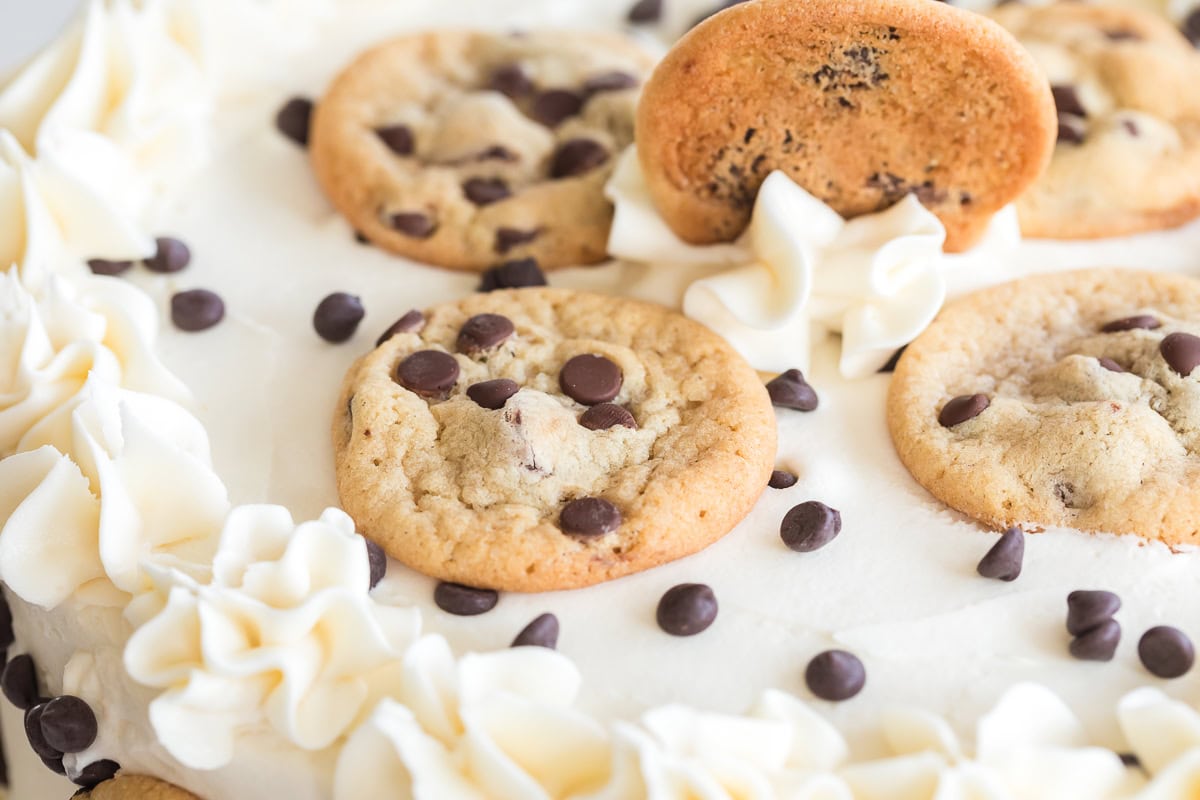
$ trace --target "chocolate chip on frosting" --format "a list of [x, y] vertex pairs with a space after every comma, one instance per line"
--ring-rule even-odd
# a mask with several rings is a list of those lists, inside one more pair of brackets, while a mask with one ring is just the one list
[[42, 759], [61, 759], [63, 753], [50, 745], [46, 738], [41, 724], [42, 716], [49, 701], [42, 700], [25, 711], [23, 722], [26, 737], [32, 750]]
[[814, 389], [807, 382], [802, 372], [797, 369], [790, 369], [778, 376], [767, 383], [766, 387], [771, 400], [774, 406], [809, 412], [815, 410], [819, 404], [819, 399]]
[[395, 154], [404, 157], [411, 156], [415, 151], [415, 137], [411, 128], [401, 124], [378, 128], [375, 132], [384, 145]]
[[352, 338], [365, 315], [365, 310], [360, 297], [343, 292], [336, 292], [325, 297], [318, 305], [314, 313], [313, 320], [314, 329], [321, 338], [332, 343], [344, 342]]
[[790, 488], [797, 483], [798, 478], [794, 473], [784, 470], [774, 470], [769, 478], [768, 487], [775, 489], [785, 489]]
[[89, 259], [87, 264], [91, 272], [96, 275], [107, 276], [116, 276], [124, 273], [134, 266], [132, 261], [122, 260], [94, 259]]
[[978, 416], [989, 407], [990, 401], [986, 394], [975, 394], [955, 397], [946, 403], [938, 414], [938, 421], [943, 427], [952, 428]]
[[555, 650], [560, 631], [559, 621], [554, 614], [546, 613], [537, 617], [518, 633], [512, 643], [511, 647], [534, 646]]
[[524, 244], [532, 243], [541, 234], [539, 229], [525, 230], [505, 227], [497, 229], [493, 248], [497, 254], [503, 255]]
[[637, 23], [649, 23], [656, 22], [662, 17], [662, 12], [663, 0], [638, 0], [630, 9], [627, 15], [628, 22]]
[[37, 702], [39, 696], [35, 663], [29, 654], [21, 654], [10, 659], [0, 674], [0, 689], [8, 700], [18, 709], [27, 710]]
[[1113, 617], [1121, 607], [1121, 601], [1118, 595], [1109, 591], [1087, 590], [1079, 590], [1069, 593], [1067, 600], [1068, 604], [1067, 629], [1072, 636], [1079, 636]]
[[606, 535], [618, 529], [622, 521], [621, 512], [614, 504], [602, 498], [586, 497], [569, 501], [561, 511], [559, 521], [560, 526], [564, 532], [572, 535], [589, 537]]
[[1016, 580], [1022, 572], [1025, 544], [1023, 531], [1018, 527], [1011, 527], [1002, 534], [999, 540], [989, 550], [978, 564], [977, 571], [983, 577], [1009, 582]]
[[1088, 114], [1081, 101], [1075, 86], [1067, 84], [1060, 84], [1051, 86], [1053, 98], [1058, 112], [1086, 118]]
[[193, 289], [177, 293], [171, 299], [171, 318], [176, 327], [186, 332], [197, 332], [209, 329], [221, 322], [225, 315], [225, 304], [219, 295], [207, 289]]
[[507, 182], [500, 178], [477, 178], [469, 179], [463, 183], [462, 188], [464, 194], [474, 205], [482, 207], [507, 199], [512, 193]]
[[1104, 333], [1114, 333], [1140, 329], [1147, 330], [1154, 330], [1160, 328], [1162, 324], [1158, 318], [1150, 315], [1137, 315], [1114, 320], [1104, 325], [1100, 331]]
[[158, 237], [156, 241], [156, 251], [153, 256], [145, 260], [145, 266], [152, 271], [160, 273], [173, 273], [181, 271], [190, 265], [192, 256], [189, 248], [184, 242], [176, 238], [168, 237]]
[[78, 774], [71, 778], [74, 783], [86, 789], [91, 789], [115, 777], [117, 773], [121, 768], [120, 764], [110, 759], [105, 759], [93, 762], [85, 766]]
[[575, 92], [563, 89], [551, 89], [542, 92], [535, 96], [531, 108], [531, 117], [547, 127], [554, 128], [558, 126], [569, 118], [579, 113], [584, 103], [584, 98]]
[[609, 161], [610, 153], [604, 146], [592, 139], [586, 138], [575, 138], [567, 141], [560, 145], [553, 156], [550, 169], [550, 176], [555, 179], [561, 179], [582, 175], [604, 165]]
[[493, 609], [498, 604], [499, 594], [493, 590], [475, 588], [451, 582], [440, 582], [435, 589], [434, 597], [435, 603], [442, 610], [457, 616], [473, 616], [485, 613]]
[[822, 653], [813, 658], [806, 668], [805, 681], [810, 691], [818, 698], [833, 702], [845, 701], [859, 694], [866, 684], [866, 672], [861, 660], [851, 653], [840, 650], [831, 650]]
[[421, 239], [427, 239], [434, 235], [437, 229], [437, 225], [433, 218], [427, 214], [419, 212], [399, 212], [389, 215], [388, 220], [389, 225], [396, 231], [412, 238]]
[[364, 538], [369, 566], [369, 590], [373, 590], [383, 579], [386, 575], [387, 569], [387, 555], [381, 546], [370, 540]]
[[496, 68], [488, 79], [488, 88], [498, 92], [512, 99], [517, 99], [529, 95], [534, 89], [533, 82], [524, 69], [518, 64], [508, 64]]
[[473, 384], [466, 389], [467, 396], [481, 407], [491, 410], [497, 410], [504, 407], [508, 399], [517, 393], [520, 387], [516, 382], [509, 379], [494, 379]]
[[376, 342], [377, 348], [393, 337], [401, 333], [414, 332], [418, 331], [423, 327], [425, 322], [424, 315], [418, 310], [414, 309], [407, 312], [383, 332]]
[[718, 615], [718, 604], [714, 592], [709, 586], [702, 584], [680, 584], [665, 592], [657, 607], [656, 619], [659, 626], [664, 632], [676, 636], [690, 636], [698, 634], [709, 628]]
[[444, 397], [454, 386], [460, 374], [460, 370], [457, 360], [449, 354], [441, 351], [423, 350], [407, 356], [397, 367], [396, 377], [399, 384], [419, 395], [428, 398]]
[[822, 548], [834, 540], [841, 531], [842, 523], [840, 512], [818, 501], [809, 501], [793, 507], [784, 517], [780, 527], [781, 538], [787, 547], [798, 552], [812, 552]]
[[41, 710], [40, 727], [47, 743], [61, 753], [76, 753], [84, 751], [93, 744], [98, 733], [98, 724], [95, 714], [86, 701], [74, 696], [67, 695], [53, 698]]
[[1193, 644], [1183, 632], [1176, 628], [1168, 626], [1159, 626], [1151, 629], [1144, 634], [1138, 645], [1139, 658], [1147, 670], [1159, 678], [1170, 679], [1181, 677], [1191, 670], [1195, 657]]
[[59, 775], [66, 776], [67, 773], [64, 765], [62, 756], [60, 754], [58, 757], [52, 758], [40, 758], [46, 768]]
[[1178, 332], [1170, 334], [1164, 338], [1160, 344], [1160, 351], [1165, 361], [1174, 371], [1184, 377], [1190, 376], [1192, 372], [1200, 363], [1200, 337], [1185, 333]]
[[608, 403], [603, 403], [591, 407], [584, 411], [579, 418], [579, 423], [584, 427], [590, 430], [605, 430], [619, 426], [634, 429], [638, 427], [636, 421], [631, 412], [619, 405]]
[[289, 139], [302, 146], [308, 146], [311, 119], [314, 108], [312, 100], [302, 97], [296, 97], [289, 100], [277, 113], [275, 119], [276, 128]]
[[623, 384], [623, 374], [617, 365], [601, 355], [586, 354], [573, 357], [563, 366], [559, 376], [560, 387], [565, 394], [583, 405], [596, 405], [609, 402], [617, 396]]
[[1082, 660], [1105, 662], [1111, 661], [1114, 657], [1121, 638], [1121, 628], [1119, 623], [1112, 619], [1108, 619], [1078, 635], [1072, 640], [1069, 646], [1069, 652], [1073, 657]]
[[507, 317], [497, 314], [486, 313], [474, 316], [468, 319], [461, 328], [457, 338], [456, 345], [458, 351], [469, 355], [473, 355], [495, 347], [511, 337], [515, 331], [514, 325]]
[[533, 287], [547, 285], [547, 280], [536, 259], [528, 258], [506, 262], [485, 272], [480, 283], [479, 291], [488, 292], [500, 289]]

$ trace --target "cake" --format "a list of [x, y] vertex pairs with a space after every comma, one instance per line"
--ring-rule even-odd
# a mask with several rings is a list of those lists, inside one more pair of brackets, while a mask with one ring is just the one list
[[[1001, 537], [927, 493], [896, 456], [886, 418], [890, 356], [924, 329], [947, 299], [1028, 276], [1115, 267], [1188, 275], [1200, 274], [1200, 225], [1085, 242], [1019, 239], [1014, 208], [999, 212], [980, 244], [960, 255], [942, 255], [945, 230], [911, 193], [889, 208], [848, 221], [785, 178], [762, 185], [763, 230], [817, 249], [861, 281], [849, 286], [803, 259], [766, 264], [748, 242], [685, 245], [655, 212], [636, 153], [614, 154], [606, 190], [616, 207], [606, 264], [548, 270], [549, 291], [583, 291], [668, 306], [717, 331], [773, 387], [778, 443], [770, 485], [733, 531], [700, 553], [591, 587], [550, 593], [501, 592], [484, 615], [450, 614], [434, 579], [374, 557], [340, 503], [330, 431], [347, 372], [407, 311], [458, 304], [490, 278], [410, 261], [364, 242], [324, 195], [303, 148], [277, 128], [277, 115], [293, 97], [319, 98], [337, 74], [367, 48], [394, 37], [447, 29], [626, 31], [656, 56], [712, 4], [677, 0], [628, 6], [595, 0], [471, 0], [419, 5], [352, 0], [90, 0], [78, 21], [0, 90], [0, 290], [6, 371], [0, 411], [0, 574], [12, 628], [0, 708], [11, 798], [66, 798], [83, 785], [97, 797], [300, 798], [1044, 798], [1184, 800], [1200, 787], [1200, 670], [1169, 678], [1137, 645], [1200, 635], [1195, 553], [1189, 545], [1059, 528]], [[658, 611], [670, 589], [704, 584], [716, 604], [703, 632], [683, 631]], [[868, 280], [885, 244], [901, 240], [917, 265], [890, 299]], [[362, 324], [314, 332], [317, 305], [338, 292], [362, 299]], [[1122, 635], [1108, 663], [1074, 657], [1072, 639], [1117, 622]], [[792, 511], [814, 501], [839, 516], [813, 538]], [[851, 653], [866, 673], [857, 687], [818, 678], [847, 674], [828, 653]], [[773, 270], [809, 292], [765, 293], [753, 268]], [[1013, 539], [1025, 547], [1019, 577], [1011, 578]]]

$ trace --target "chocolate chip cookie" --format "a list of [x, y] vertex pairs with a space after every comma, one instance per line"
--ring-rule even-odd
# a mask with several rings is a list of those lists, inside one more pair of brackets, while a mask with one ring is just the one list
[[317, 106], [311, 129], [311, 156], [318, 180], [336, 207], [364, 236], [396, 254], [444, 267], [480, 271], [514, 259], [535, 258], [544, 269], [604, 260], [612, 210], [602, 191], [618, 153], [632, 142], [636, 96], [653, 59], [630, 41], [616, 34], [545, 32], [509, 36], [466, 32], [435, 32], [392, 40], [362, 55], [337, 78]]
[[913, 193], [947, 225], [947, 249], [962, 250], [978, 240], [994, 213], [1014, 200], [1044, 169], [1053, 149], [1055, 129], [1054, 101], [1035, 62], [1006, 31], [984, 17], [929, 0], [807, 0], [756, 0], [726, 9], [690, 31], [663, 60], [647, 83], [638, 110], [638, 150], [653, 200], [670, 227], [687, 242], [703, 244], [735, 239], [747, 226], [760, 185], [773, 170], [781, 170], [847, 218], [877, 212]]
[[91, 798], [91, 800], [198, 800], [195, 796], [188, 792], [154, 778], [134, 775], [122, 775], [103, 783], [90, 790], [82, 791], [73, 797], [78, 798]]
[[900, 359], [888, 397], [888, 422], [898, 454], [915, 479], [946, 504], [996, 528], [1062, 526], [1088, 531], [1138, 535], [1176, 545], [1200, 543], [1200, 369], [1200, 282], [1182, 276], [1118, 270], [1091, 270], [1034, 277], [984, 290], [948, 306]]
[[395, 558], [421, 572], [446, 581], [495, 590], [544, 591], [585, 586], [641, 570], [696, 552], [723, 536], [745, 516], [767, 484], [775, 456], [775, 419], [768, 394], [756, 373], [717, 334], [663, 307], [600, 295], [545, 288], [484, 293], [424, 313], [421, 323], [390, 338], [350, 369], [334, 422], [337, 477], [342, 504], [363, 533]]
[[1078, 3], [1061, 3], [1038, 8], [1013, 4], [997, 9], [993, 17], [1016, 35], [1040, 63], [1052, 84], [1059, 117], [1058, 143], [1048, 171], [1018, 203], [1021, 226], [1027, 236], [1058, 238], [1099, 238], [1177, 226], [1200, 215], [1200, 65], [1200, 56], [1180, 33], [1159, 15], [1134, 8]]

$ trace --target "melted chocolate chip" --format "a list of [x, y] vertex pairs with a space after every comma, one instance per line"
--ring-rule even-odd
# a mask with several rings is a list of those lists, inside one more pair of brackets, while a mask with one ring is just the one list
[[802, 372], [797, 369], [791, 369], [768, 382], [766, 386], [772, 405], [807, 412], [815, 410], [819, 404], [819, 399], [815, 391], [807, 382]]
[[120, 764], [112, 760], [104, 759], [87, 764], [72, 780], [75, 784], [87, 789], [91, 789], [113, 778], [121, 768]]
[[163, 273], [173, 273], [181, 271], [189, 265], [192, 257], [190, 250], [186, 244], [178, 239], [170, 237], [158, 237], [156, 241], [156, 253], [144, 262], [146, 267], [154, 272]]
[[1192, 641], [1181, 631], [1171, 626], [1158, 626], [1147, 631], [1140, 640], [1138, 646], [1139, 658], [1147, 670], [1159, 678], [1172, 679], [1180, 677], [1187, 673], [1193, 667], [1195, 656]]
[[1101, 367], [1111, 372], [1120, 373], [1126, 372], [1125, 368], [1113, 359], [1105, 357], [1101, 357], [1097, 360]]
[[623, 375], [620, 368], [610, 360], [600, 355], [587, 354], [573, 357], [564, 364], [559, 376], [560, 387], [565, 394], [583, 405], [596, 405], [609, 402], [617, 396], [623, 384]]
[[1150, 315], [1137, 315], [1112, 321], [1106, 324], [1101, 328], [1101, 332], [1108, 333], [1122, 332], [1141, 329], [1148, 330], [1154, 330], [1159, 328], [1163, 325], [1159, 319]]
[[468, 319], [461, 328], [457, 338], [456, 345], [458, 351], [465, 354], [474, 355], [497, 346], [513, 335], [515, 331], [513, 323], [506, 317], [496, 314], [485, 313], [474, 316]]
[[422, 397], [435, 398], [446, 396], [456, 383], [460, 372], [459, 364], [452, 355], [441, 351], [422, 350], [408, 356], [397, 366], [396, 379], [399, 384]]
[[20, 654], [9, 660], [0, 676], [0, 689], [8, 700], [18, 709], [27, 710], [35, 704], [39, 697], [35, 664], [31, 656], [27, 654]]
[[397, 155], [405, 157], [410, 156], [415, 152], [415, 137], [411, 128], [403, 124], [376, 128], [375, 133], [387, 148]]
[[458, 616], [473, 616], [485, 613], [493, 609], [498, 604], [499, 594], [493, 590], [475, 588], [451, 582], [440, 582], [435, 589], [434, 596], [435, 604], [445, 612]]
[[1061, 144], [1080, 145], [1086, 140], [1087, 128], [1084, 120], [1076, 116], [1058, 113], [1058, 125], [1057, 142]]
[[506, 199], [513, 194], [505, 180], [498, 178], [471, 178], [463, 183], [462, 190], [467, 199], [477, 206], [486, 206]]
[[806, 684], [811, 692], [818, 698], [833, 702], [845, 701], [859, 694], [865, 685], [866, 679], [865, 667], [858, 658], [849, 652], [838, 650], [831, 650], [822, 653], [813, 658], [806, 668], [805, 677]]
[[509, 379], [496, 379], [476, 383], [470, 386], [466, 391], [467, 396], [481, 407], [491, 410], [497, 410], [504, 407], [508, 399], [517, 393], [520, 387], [516, 382]]
[[494, 243], [494, 251], [502, 256], [519, 246], [533, 242], [538, 236], [540, 231], [536, 229], [532, 230], [526, 230], [504, 227], [497, 230]]
[[365, 315], [365, 310], [360, 297], [341, 292], [327, 295], [318, 305], [313, 315], [313, 326], [319, 336], [326, 341], [333, 343], [344, 342], [352, 338]]
[[479, 290], [485, 292], [493, 291], [498, 289], [519, 288], [547, 285], [547, 280], [537, 263], [536, 259], [527, 258], [507, 262], [491, 269], [483, 274], [480, 285]]
[[587, 497], [573, 500], [567, 503], [560, 514], [559, 523], [564, 533], [588, 537], [606, 535], [618, 529], [622, 521], [621, 511], [613, 504], [601, 498]]
[[785, 489], [790, 488], [797, 483], [798, 478], [794, 473], [783, 470], [774, 470], [770, 476], [768, 484], [769, 488], [778, 489]]
[[194, 289], [176, 293], [171, 299], [171, 318], [176, 327], [186, 332], [197, 332], [209, 329], [221, 322], [225, 315], [225, 304], [218, 294], [206, 289]]
[[579, 138], [569, 140], [560, 145], [553, 157], [550, 169], [551, 178], [558, 179], [579, 176], [602, 166], [609, 161], [610, 155], [605, 147], [592, 139]]
[[522, 98], [532, 93], [534, 86], [532, 81], [524, 69], [518, 64], [511, 64], [498, 67], [491, 74], [488, 81], [488, 88], [498, 92], [512, 99]]
[[983, 577], [1009, 582], [1016, 580], [1022, 572], [1025, 545], [1023, 531], [1018, 527], [1012, 527], [1005, 531], [1000, 538], [989, 550], [978, 564], [977, 571]]
[[511, 647], [534, 646], [555, 650], [560, 632], [559, 621], [554, 614], [546, 613], [537, 617], [518, 633], [512, 643]]
[[841, 531], [842, 523], [840, 512], [817, 501], [808, 501], [792, 508], [783, 518], [780, 528], [780, 535], [786, 546], [797, 552], [812, 552], [822, 548], [834, 540]]
[[631, 413], [623, 407], [612, 403], [602, 403], [586, 409], [578, 420], [581, 425], [590, 430], [605, 430], [619, 426], [634, 429], [638, 427], [635, 419]]
[[951, 428], [968, 421], [978, 416], [990, 406], [990, 400], [985, 394], [976, 394], [956, 397], [947, 402], [939, 412], [938, 421], [944, 427]]
[[1068, 604], [1067, 629], [1071, 635], [1078, 636], [1108, 620], [1121, 608], [1121, 600], [1116, 594], [1107, 591], [1091, 590], [1079, 590], [1069, 593], [1067, 600]]
[[369, 590], [375, 588], [383, 579], [386, 575], [387, 569], [387, 555], [381, 546], [370, 540], [364, 539], [367, 554], [369, 569]]
[[403, 333], [419, 331], [425, 325], [425, 319], [422, 312], [414, 309], [409, 311], [385, 330], [378, 339], [375, 346], [378, 347], [396, 335]]
[[44, 700], [26, 710], [23, 722], [27, 740], [31, 748], [41, 759], [61, 759], [63, 753], [50, 745], [45, 736], [41, 723], [42, 715], [49, 701]]
[[1072, 656], [1081, 660], [1107, 662], [1113, 659], [1121, 638], [1121, 626], [1114, 620], [1108, 619], [1078, 635], [1070, 642], [1069, 651]]
[[665, 593], [657, 606], [656, 619], [659, 626], [664, 632], [676, 636], [690, 636], [698, 634], [709, 628], [718, 615], [718, 604], [713, 590], [705, 584], [681, 584], [672, 588]]
[[1172, 370], [1184, 377], [1190, 376], [1192, 372], [1200, 363], [1200, 337], [1185, 333], [1178, 332], [1170, 334], [1164, 338], [1160, 344], [1160, 353]]
[[134, 266], [132, 261], [119, 261], [103, 259], [89, 259], [87, 264], [92, 273], [96, 275], [107, 276], [116, 276], [122, 274]]
[[1059, 84], [1051, 86], [1054, 102], [1059, 113], [1072, 115], [1084, 118], [1088, 116], [1087, 112], [1082, 103], [1075, 86]]
[[301, 146], [308, 146], [310, 129], [314, 105], [310, 99], [302, 97], [296, 97], [289, 100], [276, 114], [275, 121], [276, 128], [285, 136]]
[[583, 88], [588, 96], [600, 93], [625, 90], [636, 88], [640, 83], [638, 77], [630, 73], [619, 71], [612, 71], [595, 75], [585, 81]]
[[41, 729], [47, 743], [61, 753], [77, 753], [87, 749], [95, 741], [98, 731], [98, 723], [95, 715], [88, 703], [80, 698], [68, 695], [54, 698], [42, 707], [40, 722]]
[[533, 119], [547, 127], [554, 128], [558, 126], [581, 111], [584, 103], [584, 98], [576, 92], [563, 89], [551, 89], [540, 93], [534, 98], [530, 112]]
[[661, 18], [662, 12], [663, 0], [638, 0], [630, 9], [627, 15], [628, 21], [635, 24], [656, 22]]
[[388, 218], [389, 225], [398, 232], [415, 239], [427, 239], [434, 235], [437, 229], [437, 224], [431, 216], [420, 212], [397, 212]]

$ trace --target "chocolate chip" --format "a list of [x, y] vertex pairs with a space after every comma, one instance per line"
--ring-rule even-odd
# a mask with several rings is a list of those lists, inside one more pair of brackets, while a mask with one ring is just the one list
[[588, 537], [605, 535], [617, 530], [622, 522], [621, 512], [614, 504], [601, 498], [587, 497], [569, 501], [562, 510], [559, 520], [560, 526], [565, 533]]
[[1119, 753], [1118, 756], [1121, 762], [1125, 767], [1133, 769], [1139, 769], [1143, 766], [1140, 759], [1135, 753]]
[[8, 700], [18, 709], [25, 710], [33, 706], [37, 701], [39, 697], [35, 664], [31, 656], [27, 654], [21, 654], [9, 660], [0, 676], [0, 689]]
[[423, 350], [407, 356], [397, 367], [396, 378], [398, 383], [416, 394], [427, 398], [444, 397], [453, 388], [459, 376], [460, 370], [457, 360], [449, 354], [441, 351]]
[[551, 89], [540, 93], [534, 98], [531, 109], [531, 117], [547, 127], [554, 128], [581, 111], [584, 103], [584, 98], [575, 92], [563, 89]]
[[497, 229], [494, 245], [495, 252], [502, 255], [521, 245], [530, 243], [536, 239], [541, 231], [537, 230], [524, 230], [505, 227]]
[[3, 660], [8, 647], [14, 643], [15, 639], [15, 635], [13, 630], [11, 609], [5, 597], [0, 592], [0, 670], [3, 666]]
[[357, 243], [361, 245], [371, 245], [371, 240], [367, 236], [360, 231], [354, 231], [354, 238]]
[[307, 146], [309, 141], [310, 126], [314, 105], [310, 99], [302, 97], [296, 97], [289, 100], [277, 113], [275, 119], [276, 128], [285, 136], [301, 146]]
[[528, 258], [506, 262], [483, 273], [479, 290], [485, 292], [493, 291], [498, 289], [519, 288], [547, 285], [547, 280], [537, 263], [536, 259]]
[[609, 402], [617, 396], [623, 384], [623, 375], [621, 370], [615, 363], [600, 355], [587, 354], [573, 357], [565, 363], [559, 374], [560, 387], [565, 394], [583, 405], [596, 405]]
[[550, 170], [551, 178], [558, 179], [573, 177], [587, 173], [607, 163], [610, 157], [608, 150], [596, 141], [586, 138], [578, 138], [569, 140], [560, 145], [552, 159]]
[[414, 332], [419, 330], [424, 326], [425, 320], [423, 314], [419, 311], [414, 309], [407, 312], [380, 335], [376, 343], [376, 348], [400, 333]]
[[359, 297], [343, 292], [337, 292], [327, 296], [318, 304], [313, 317], [313, 325], [318, 335], [327, 341], [334, 343], [344, 342], [352, 338], [365, 315], [365, 309]]
[[802, 372], [797, 369], [790, 369], [765, 384], [772, 403], [775, 406], [807, 412], [813, 411], [818, 407], [819, 399], [815, 391], [807, 382]]
[[129, 270], [133, 265], [133, 261], [120, 261], [101, 259], [89, 259], [87, 264], [92, 273], [96, 275], [109, 276], [117, 276]]
[[26, 709], [23, 722], [26, 737], [35, 754], [44, 759], [62, 758], [63, 753], [52, 746], [46, 739], [41, 723], [42, 715], [48, 703], [46, 699]]
[[41, 758], [42, 762], [46, 768], [59, 775], [65, 776], [67, 773], [64, 765], [62, 756], [61, 755], [55, 758]]
[[1057, 143], [1077, 145], [1081, 144], [1086, 140], [1087, 128], [1084, 120], [1076, 116], [1061, 113], [1057, 115], [1058, 124]]
[[1078, 590], [1070, 593], [1067, 599], [1068, 604], [1067, 631], [1074, 636], [1078, 636], [1108, 620], [1121, 608], [1120, 598], [1112, 592], [1093, 590]]
[[842, 525], [840, 512], [817, 501], [808, 501], [792, 508], [783, 518], [780, 528], [780, 536], [787, 547], [798, 552], [812, 552], [822, 548], [834, 540], [840, 532]]
[[1088, 114], [1079, 97], [1075, 86], [1059, 84], [1051, 87], [1054, 101], [1058, 112], [1086, 118]]
[[1187, 39], [1191, 42], [1193, 46], [1200, 47], [1200, 8], [1196, 8], [1186, 17], [1182, 24], [1181, 30]]
[[1178, 332], [1170, 334], [1164, 338], [1160, 344], [1160, 351], [1167, 364], [1177, 373], [1184, 377], [1190, 376], [1195, 367], [1200, 365], [1200, 337], [1185, 333]]
[[1110, 29], [1103, 32], [1107, 39], [1113, 42], [1120, 42], [1141, 41], [1142, 37], [1138, 32], [1128, 29]]
[[818, 698], [833, 702], [845, 701], [859, 694], [865, 685], [866, 679], [865, 667], [859, 659], [849, 652], [838, 650], [831, 650], [822, 653], [813, 658], [806, 668], [805, 679], [809, 690]]
[[586, 409], [579, 418], [579, 423], [584, 427], [590, 430], [605, 430], [619, 426], [634, 429], [638, 427], [636, 421], [631, 412], [621, 406], [610, 403], [602, 403]]
[[1170, 679], [1181, 677], [1191, 669], [1194, 663], [1194, 650], [1191, 640], [1181, 631], [1171, 626], [1159, 626], [1151, 629], [1144, 634], [1138, 644], [1138, 652], [1140, 660], [1147, 670], [1159, 678]]
[[681, 584], [672, 588], [665, 593], [657, 606], [656, 619], [659, 626], [664, 632], [676, 636], [690, 636], [698, 634], [709, 628], [718, 615], [718, 604], [714, 593], [709, 586], [702, 584]]
[[539, 616], [522, 629], [512, 642], [512, 647], [535, 646], [547, 648], [552, 650], [556, 648], [560, 630], [559, 622], [555, 614], [547, 613]]
[[638, 0], [630, 9], [627, 15], [628, 21], [632, 23], [649, 23], [656, 22], [661, 18], [662, 10], [663, 0]]
[[503, 408], [508, 399], [517, 393], [520, 387], [516, 382], [508, 379], [496, 379], [476, 383], [468, 387], [466, 393], [469, 398], [485, 409], [495, 410]]
[[121, 768], [120, 764], [112, 760], [104, 759], [87, 764], [72, 780], [75, 784], [87, 789], [91, 789], [113, 778]]
[[457, 338], [456, 345], [458, 351], [469, 355], [473, 355], [492, 348], [503, 342], [513, 335], [515, 331], [513, 323], [506, 317], [496, 314], [486, 313], [474, 316], [468, 319], [461, 328]]
[[970, 420], [978, 416], [990, 406], [990, 399], [985, 394], [974, 394], [955, 397], [945, 404], [939, 413], [938, 420], [943, 427], [951, 428]]
[[364, 539], [366, 547], [369, 569], [369, 590], [373, 590], [383, 579], [386, 575], [387, 569], [387, 555], [381, 546], [368, 539]]
[[427, 239], [434, 235], [437, 229], [437, 224], [429, 215], [419, 212], [401, 212], [390, 215], [388, 222], [393, 229], [410, 237], [420, 239]]
[[77, 697], [67, 695], [54, 698], [42, 707], [40, 723], [41, 729], [47, 743], [61, 753], [76, 753], [84, 751], [94, 743], [98, 732], [98, 726], [96, 716], [87, 702]]
[[595, 75], [585, 81], [583, 88], [585, 93], [589, 96], [600, 93], [625, 90], [636, 88], [640, 83], [638, 77], [632, 74], [620, 71], [612, 71]]
[[1108, 333], [1122, 332], [1141, 329], [1146, 330], [1154, 330], [1159, 328], [1163, 325], [1158, 318], [1150, 315], [1135, 315], [1110, 322], [1101, 327], [1101, 332]]
[[524, 97], [531, 93], [534, 88], [533, 82], [524, 69], [518, 64], [510, 64], [497, 67], [491, 74], [488, 81], [488, 88], [513, 99]]
[[798, 477], [794, 474], [788, 471], [782, 470], [774, 470], [769, 478], [768, 487], [775, 489], [785, 489], [790, 488], [797, 483]]
[[144, 262], [146, 267], [152, 271], [160, 273], [173, 273], [181, 271], [189, 265], [192, 257], [190, 250], [186, 244], [178, 239], [170, 237], [158, 237], [156, 241], [156, 253]]
[[435, 589], [434, 596], [435, 604], [445, 612], [458, 616], [473, 616], [485, 613], [493, 609], [498, 604], [499, 594], [493, 590], [475, 588], [456, 583], [440, 582]]
[[520, 161], [520, 156], [502, 145], [493, 145], [484, 149], [474, 156], [474, 160], [479, 161], [492, 161], [515, 162]]
[[1123, 130], [1132, 137], [1136, 138], [1140, 136], [1141, 132], [1139, 127], [1136, 121], [1132, 119], [1123, 119], [1120, 124]]
[[176, 327], [186, 332], [197, 332], [209, 329], [221, 322], [225, 315], [225, 304], [218, 294], [206, 289], [194, 289], [176, 293], [171, 299], [171, 318]]
[[998, 542], [993, 545], [978, 564], [977, 571], [983, 577], [1010, 582], [1018, 578], [1021, 573], [1025, 546], [1023, 531], [1018, 527], [1012, 527], [1004, 532]]
[[1111, 372], [1120, 373], [1125, 373], [1126, 371], [1122, 365], [1110, 358], [1105, 357], [1101, 357], [1097, 360], [1101, 367]]
[[477, 206], [486, 206], [500, 201], [510, 197], [512, 193], [506, 181], [499, 178], [472, 178], [463, 183], [462, 189], [467, 199]]
[[1081, 660], [1107, 662], [1113, 659], [1121, 637], [1121, 626], [1114, 620], [1108, 619], [1078, 635], [1070, 642], [1069, 651], [1072, 656]]
[[901, 358], [907, 349], [907, 344], [895, 351], [889, 359], [878, 371], [879, 374], [889, 374], [894, 372], [898, 365]]
[[415, 137], [411, 128], [405, 125], [394, 125], [375, 129], [375, 133], [386, 147], [397, 155], [405, 157], [410, 156], [415, 152]]

